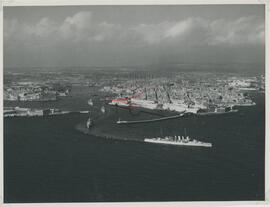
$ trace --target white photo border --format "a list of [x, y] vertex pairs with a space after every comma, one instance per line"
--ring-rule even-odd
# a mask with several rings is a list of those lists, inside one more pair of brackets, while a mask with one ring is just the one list
[[[0, 43], [1, 50], [0, 65], [1, 69], [0, 82], [0, 95], [1, 99], [0, 104], [0, 111], [2, 114], [0, 117], [0, 128], [1, 132], [0, 145], [0, 206], [14, 207], [39, 206], [45, 207], [50, 206], [60, 207], [73, 206], [85, 207], [86, 206], [94, 207], [96, 206], [101, 207], [105, 206], [112, 207], [123, 207], [146, 206], [161, 207], [173, 207], [186, 206], [190, 207], [197, 206], [240, 206], [270, 206], [270, 143], [269, 139], [270, 133], [270, 128], [266, 127], [270, 125], [270, 49], [269, 39], [270, 35], [270, 0], [1, 0], [0, 17], [0, 34], [1, 38]], [[260, 4], [265, 5], [265, 201], [228, 201], [224, 202], [220, 201], [209, 201], [176, 202], [122, 202], [104, 203], [100, 202], [96, 203], [27, 203], [4, 203], [4, 168], [3, 159], [4, 155], [3, 142], [3, 7], [22, 6], [67, 6], [100, 5], [225, 5], [228, 4], [234, 5]]]

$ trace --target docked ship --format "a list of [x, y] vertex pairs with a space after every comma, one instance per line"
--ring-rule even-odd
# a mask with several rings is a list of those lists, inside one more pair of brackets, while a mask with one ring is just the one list
[[170, 98], [169, 94], [167, 92], [168, 101], [166, 102], [162, 102], [158, 100], [158, 98], [157, 93], [155, 100], [143, 99], [137, 97], [133, 97], [117, 98], [112, 100], [109, 104], [123, 108], [126, 108], [130, 110], [138, 110], [146, 113], [155, 114], [163, 116], [165, 116], [186, 113], [192, 113], [196, 114], [200, 108], [204, 108], [203, 107], [202, 105], [188, 105], [178, 100], [174, 100]]
[[195, 139], [192, 139], [188, 136], [166, 136], [163, 138], [158, 137], [156, 138], [145, 138], [144, 141], [145, 142], [160, 144], [173, 145], [190, 146], [207, 147], [212, 147], [212, 143], [208, 143], [199, 141]]

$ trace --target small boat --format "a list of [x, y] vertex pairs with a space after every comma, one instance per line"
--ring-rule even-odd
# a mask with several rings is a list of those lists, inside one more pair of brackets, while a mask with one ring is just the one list
[[88, 129], [93, 125], [93, 123], [90, 117], [89, 117], [87, 121], [86, 126]]
[[88, 101], [88, 105], [93, 106], [93, 102], [92, 99], [89, 99]]
[[103, 105], [101, 108], [101, 112], [104, 114], [106, 111], [105, 107]]

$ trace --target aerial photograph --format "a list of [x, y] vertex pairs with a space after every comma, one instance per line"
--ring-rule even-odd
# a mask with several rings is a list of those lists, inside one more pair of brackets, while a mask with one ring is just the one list
[[3, 115], [4, 203], [114, 202], [214, 201], [265, 201], [265, 4], [240, 5], [99, 5], [61, 6], [4, 6], [3, 11]]

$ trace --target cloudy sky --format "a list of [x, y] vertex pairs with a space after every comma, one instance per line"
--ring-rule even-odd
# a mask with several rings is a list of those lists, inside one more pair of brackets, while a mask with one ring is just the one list
[[263, 5], [225, 5], [215, 6], [210, 6], [92, 6], [30, 7], [4, 7], [4, 67], [29, 66], [124, 66], [158, 64], [187, 63], [262, 63], [264, 59], [265, 27]]

